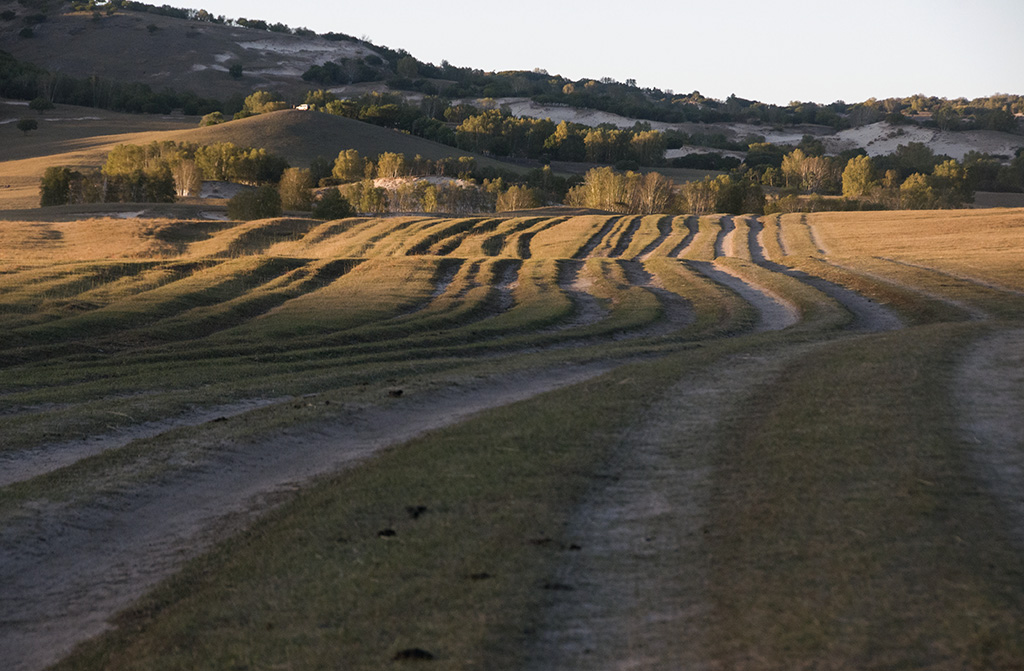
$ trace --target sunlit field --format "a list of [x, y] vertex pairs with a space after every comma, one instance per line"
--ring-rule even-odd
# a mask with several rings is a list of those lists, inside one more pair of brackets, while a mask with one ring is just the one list
[[0, 221], [0, 653], [12, 669], [380, 669], [422, 660], [442, 669], [815, 668], [1019, 669], [1024, 655], [1024, 480], [1024, 210], [799, 214], [778, 216], [625, 216], [555, 208], [509, 216], [353, 218], [335, 221], [289, 218], [234, 223], [96, 211]]

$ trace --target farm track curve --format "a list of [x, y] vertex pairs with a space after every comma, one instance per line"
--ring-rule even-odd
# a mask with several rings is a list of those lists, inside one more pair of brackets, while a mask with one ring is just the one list
[[[306, 355], [336, 339], [330, 364], [367, 353], [393, 337], [378, 361], [385, 366], [406, 357], [473, 356], [507, 346], [512, 354], [625, 340], [641, 354], [648, 345], [679, 335], [698, 320], [697, 305], [687, 297], [668, 289], [644, 262], [664, 256], [738, 296], [758, 313], [751, 342], [764, 342], [805, 319], [793, 298], [750, 279], [774, 273], [802, 283], [835, 301], [853, 316], [846, 328], [820, 327], [822, 338], [865, 338], [867, 334], [908, 328], [897, 312], [850, 288], [768, 257], [773, 246], [787, 253], [780, 226], [774, 245], [765, 244], [765, 225], [752, 218], [721, 217], [712, 236], [712, 223], [692, 217], [663, 217], [653, 224], [636, 217], [610, 216], [586, 229], [592, 233], [573, 255], [553, 260], [544, 288], [569, 299], [573, 311], [524, 334], [506, 320], [488, 330], [481, 325], [521, 309], [518, 290], [530, 280], [531, 241], [541, 232], [549, 233], [569, 217], [523, 219], [507, 226], [490, 218], [452, 224], [419, 218], [381, 224], [361, 220], [350, 229], [323, 225], [310, 229], [316, 239], [292, 241], [297, 249], [330, 244], [378, 259], [412, 255], [435, 275], [410, 306], [362, 340], [345, 342], [341, 331], [309, 336], [290, 356]], [[227, 532], [240, 529], [313, 477], [355, 464], [376, 451], [433, 429], [457, 424], [473, 414], [573, 384], [610, 370], [618, 360], [500, 376], [376, 407], [345, 407], [334, 422], [292, 427], [246, 444], [221, 444], [206, 461], [178, 464], [160, 482], [132, 483], [102, 499], [66, 505], [34, 501], [1, 530], [0, 656], [15, 660], [14, 670], [34, 670], [59, 659], [76, 642], [105, 630], [107, 619]], [[665, 397], [624, 430], [621, 445], [604, 478], [580, 506], [569, 529], [582, 545], [551, 580], [573, 590], [552, 590], [530, 669], [567, 668], [584, 650], [595, 667], [703, 668], [708, 662], [700, 647], [706, 573], [693, 536], [700, 533], [707, 504], [710, 442], [701, 440], [765, 389], [784, 367], [808, 350], [809, 344], [775, 345], [721, 358], [678, 382]], [[1024, 511], [1014, 499], [1024, 472], [1009, 446], [1020, 439], [1019, 407], [1024, 380], [985, 376], [1024, 347], [1021, 331], [1004, 331], [978, 343], [965, 358], [960, 376], [962, 425], [968, 443], [978, 444], [978, 468], [1018, 521], [1018, 534], [1024, 547]], [[617, 299], [638, 288], [657, 298], [660, 317], [610, 336], [599, 325], [614, 320]], [[124, 440], [81, 453], [69, 448], [58, 461], [26, 466], [18, 478], [37, 476], [100, 451], [122, 449]], [[612, 299], [595, 292], [595, 268], [613, 269], [626, 279]], [[827, 257], [812, 227], [800, 219], [824, 263], [846, 268]], [[950, 275], [992, 293], [1024, 293]], [[973, 304], [960, 304], [979, 320], [992, 316]], [[857, 267], [849, 270], [870, 281], [889, 281]], [[680, 562], [693, 569], [685, 576], [667, 577]], [[460, 257], [457, 252], [477, 245], [483, 254]], [[688, 645], [665, 645], [686, 630]], [[339, 240], [348, 230], [358, 235], [347, 248]], [[261, 254], [273, 246], [248, 237]], [[407, 342], [387, 330], [415, 332]], [[992, 427], [1012, 427], [1010, 437]], [[691, 248], [700, 233], [702, 250]]]
[[762, 222], [751, 218], [749, 222], [748, 243], [751, 257], [754, 263], [771, 271], [792, 277], [833, 299], [849, 312], [853, 318], [847, 328], [854, 331], [877, 332], [895, 330], [903, 327], [904, 323], [894, 312], [856, 292], [824, 279], [813, 276], [803, 271], [787, 267], [769, 260], [766, 256], [762, 239], [764, 228]]
[[334, 421], [286, 429], [253, 443], [224, 445], [203, 462], [186, 464], [157, 481], [126, 486], [95, 501], [71, 505], [43, 504], [26, 511], [0, 531], [0, 585], [0, 648], [13, 671], [40, 669], [58, 660], [78, 641], [103, 632], [110, 617], [229, 532], [237, 531], [310, 478], [351, 465], [388, 446], [403, 442], [428, 431], [460, 422], [475, 413], [514, 402], [594, 377], [616, 366], [614, 361], [481, 380], [420, 396], [407, 396], [386, 406], [345, 408]]
[[579, 505], [565, 536], [577, 548], [551, 578], [551, 584], [565, 586], [547, 600], [538, 634], [529, 653], [528, 671], [594, 668], [697, 669], [712, 668], [703, 645], [711, 604], [706, 591], [710, 566], [702, 545], [709, 521], [714, 449], [711, 438], [756, 395], [768, 393], [771, 380], [807, 346], [729, 356], [684, 377], [622, 433], [613, 457], [595, 480], [598, 484]]

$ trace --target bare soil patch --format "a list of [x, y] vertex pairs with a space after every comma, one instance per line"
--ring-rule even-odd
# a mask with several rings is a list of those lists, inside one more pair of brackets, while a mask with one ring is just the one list
[[1024, 330], [1004, 330], [982, 339], [967, 353], [958, 370], [955, 396], [958, 401], [959, 421], [965, 440], [970, 448], [971, 460], [979, 476], [1005, 512], [1016, 543], [1024, 550], [1024, 422]]

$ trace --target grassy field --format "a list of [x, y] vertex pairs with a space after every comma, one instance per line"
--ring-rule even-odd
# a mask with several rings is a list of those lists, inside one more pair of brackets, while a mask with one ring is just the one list
[[0, 223], [0, 536], [0, 654], [15, 669], [392, 668], [423, 660], [444, 669], [740, 668], [1018, 669], [1024, 656], [1024, 517], [1018, 503], [1024, 387], [1019, 353], [1024, 343], [1024, 210], [724, 217], [651, 217], [539, 212], [504, 218], [362, 218], [329, 222], [288, 218], [234, 224], [168, 216], [28, 216], [8, 211]]

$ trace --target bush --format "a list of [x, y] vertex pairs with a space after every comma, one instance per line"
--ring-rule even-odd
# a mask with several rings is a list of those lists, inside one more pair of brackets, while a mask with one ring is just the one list
[[43, 207], [67, 204], [70, 200], [71, 183], [77, 175], [68, 167], [50, 167], [45, 170], [40, 182], [40, 205]]
[[313, 204], [312, 213], [315, 218], [326, 220], [344, 219], [355, 215], [355, 211], [350, 202], [336, 189], [333, 188], [326, 192]]
[[247, 190], [237, 194], [229, 200], [227, 208], [228, 217], [234, 220], [253, 220], [279, 216], [282, 211], [281, 199], [277, 189], [271, 186], [264, 186], [253, 190]]
[[19, 36], [22, 38], [33, 38], [35, 34], [31, 27], [24, 27], [19, 32]]
[[298, 168], [287, 168], [283, 174], [279, 186], [283, 209], [309, 211], [313, 202], [311, 192], [314, 182], [310, 171]]
[[56, 106], [51, 101], [43, 97], [38, 97], [29, 102], [29, 108], [38, 112], [52, 109]]
[[17, 123], [17, 128], [22, 131], [26, 134], [30, 131], [38, 129], [38, 123], [35, 119], [27, 118], [21, 118]]
[[214, 111], [202, 117], [200, 123], [200, 127], [210, 126], [224, 123], [225, 120], [223, 114], [219, 111]]

